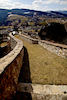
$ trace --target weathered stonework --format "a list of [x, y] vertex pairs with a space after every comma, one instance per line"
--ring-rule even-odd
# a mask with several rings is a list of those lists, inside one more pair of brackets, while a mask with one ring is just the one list
[[15, 38], [13, 37], [15, 36], [10, 37], [11, 39], [10, 44], [12, 49], [14, 49], [15, 45], [16, 47], [17, 42]]
[[49, 51], [58, 55], [59, 56], [64, 57], [62, 58], [67, 58], [67, 48], [59, 46], [57, 46], [47, 43], [40, 41], [39, 40], [38, 44], [45, 48]]
[[[23, 47], [23, 43], [19, 40], [15, 38], [15, 37], [10, 34], [11, 40], [11, 48], [13, 49], [9, 54], [4, 57], [0, 59], [0, 100], [10, 100], [12, 98], [12, 94], [13, 95], [17, 92], [15, 91], [26, 92], [31, 93], [32, 99], [33, 100], [67, 100], [67, 86], [63, 85], [63, 86], [58, 85], [60, 86], [48, 85], [40, 85], [30, 84], [22, 83], [18, 85], [18, 80], [19, 75], [21, 67], [22, 67], [23, 61], [24, 51]], [[20, 35], [23, 39], [27, 39], [28, 42], [29, 40], [32, 44], [34, 40], [34, 43], [38, 42], [37, 43], [42, 46], [44, 45], [44, 49], [45, 48], [47, 49], [48, 47], [49, 52], [51, 49], [51, 51], [55, 49], [59, 52], [59, 49], [61, 53], [61, 50], [65, 52], [67, 52], [67, 47], [63, 45], [63, 46], [58, 45], [60, 44], [53, 44], [49, 42], [49, 43], [46, 41], [39, 40], [33, 39], [31, 37], [31, 40], [28, 36], [28, 38], [24, 36]], [[17, 87], [18, 86], [18, 89]]]
[[[15, 37], [10, 34], [11, 40], [11, 46], [13, 50], [8, 54], [4, 57], [0, 59], [0, 100], [10, 100], [12, 96], [12, 94], [13, 96], [16, 91], [16, 89], [17, 87], [19, 74], [23, 63], [23, 57], [24, 53], [23, 44], [20, 40], [16, 39]], [[14, 44], [15, 41], [15, 46]]]
[[32, 98], [32, 100], [67, 100], [67, 86], [65, 85], [44, 85], [38, 84], [24, 83], [19, 83], [17, 89], [17, 91], [25, 93], [26, 91], [26, 93], [30, 93]]
[[[22, 37], [21, 38], [31, 43], [35, 43], [36, 43], [45, 48], [49, 51], [58, 55], [59, 56], [64, 57], [62, 58], [67, 58], [67, 45], [65, 45], [57, 43], [53, 43], [48, 41], [36, 39], [34, 39], [28, 36], [22, 35], [24, 34], [18, 34]], [[34, 41], [35, 42], [33, 42], [33, 41]]]
[[[8, 39], [4, 41], [8, 43], [7, 44], [3, 46], [1, 46], [0, 51], [0, 58], [1, 58], [8, 54], [11, 50], [10, 41], [10, 36], [9, 39]], [[3, 40], [2, 43], [4, 42]]]
[[38, 44], [38, 40], [25, 35], [19, 33], [19, 34], [21, 37], [23, 39], [33, 44]]

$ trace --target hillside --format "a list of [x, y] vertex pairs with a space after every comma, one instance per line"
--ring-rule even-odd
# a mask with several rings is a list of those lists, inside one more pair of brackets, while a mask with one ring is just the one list
[[67, 14], [67, 11], [58, 11], [63, 14]]
[[[45, 12], [32, 10], [26, 9], [14, 9], [10, 10], [4, 9], [0, 9], [0, 26], [3, 25], [8, 25], [6, 24], [11, 25], [7, 23], [11, 23], [12, 20], [11, 19], [9, 20], [8, 16], [12, 14], [13, 15], [17, 15], [26, 16], [32, 16], [30, 17], [37, 16], [43, 16], [43, 15], [47, 17], [45, 18], [62, 18], [67, 17], [67, 14], [66, 13], [58, 12], [60, 11], [55, 11]], [[17, 16], [15, 16], [15, 17], [16, 17]]]

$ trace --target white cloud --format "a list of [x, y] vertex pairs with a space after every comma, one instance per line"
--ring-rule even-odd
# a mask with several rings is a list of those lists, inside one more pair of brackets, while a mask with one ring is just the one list
[[36, 0], [32, 2], [34, 3], [32, 4], [49, 4], [53, 3], [57, 3], [61, 0]]
[[67, 8], [63, 8], [63, 10], [67, 10]]
[[10, 4], [11, 0], [0, 0], [0, 8], [5, 8], [3, 9], [7, 8], [6, 9], [10, 8]]
[[[37, 6], [34, 7], [39, 6], [38, 10], [41, 9], [41, 11], [50, 11], [50, 10], [64, 10], [64, 8], [60, 7], [62, 5], [63, 6], [63, 5], [67, 5], [67, 0], [34, 0], [32, 4]], [[55, 5], [55, 9], [54, 9], [51, 7], [51, 8], [49, 8], [49, 5], [52, 5], [52, 4]], [[65, 10], [67, 10], [67, 8], [65, 8]], [[59, 6], [57, 7], [57, 5]], [[44, 7], [44, 8], [43, 8]], [[58, 7], [59, 7], [59, 8]]]
[[56, 4], [60, 3], [58, 4], [67, 4], [67, 0], [37, 0], [33, 1], [33, 4], [52, 4], [52, 3]]
[[[33, 4], [33, 7], [35, 7], [35, 10], [37, 9], [37, 10], [41, 10], [41, 11], [50, 11], [50, 10], [54, 10], [54, 9], [51, 8], [49, 8], [49, 4], [55, 3], [54, 4], [56, 4], [59, 3], [59, 0], [35, 0], [35, 1], [34, 0], [32, 4]], [[55, 9], [55, 10], [57, 10]]]
[[31, 8], [32, 8], [31, 5], [25, 4], [23, 4], [19, 2], [13, 2], [12, 4], [11, 0], [0, 0], [0, 8], [8, 9], [19, 8], [19, 9], [22, 8], [28, 8], [26, 9]]
[[63, 0], [59, 3], [62, 4], [67, 5], [67, 0]]
[[2, 4], [10, 2], [12, 0], [0, 0], [0, 4], [1, 2]]
[[[11, 9], [16, 8], [20, 8], [18, 9], [22, 8], [31, 9], [45, 11], [49, 10], [53, 10], [55, 9], [49, 8], [50, 3], [51, 4], [53, 4], [64, 5], [62, 4], [66, 5], [67, 4], [67, 0], [35, 0], [31, 3], [33, 4], [25, 4], [18, 2], [14, 2], [16, 1], [12, 2], [11, 0], [0, 0], [0, 8]], [[57, 7], [55, 10], [58, 9], [59, 10]], [[61, 11], [63, 9], [62, 7]], [[67, 8], [65, 8], [66, 9], [67, 11]]]

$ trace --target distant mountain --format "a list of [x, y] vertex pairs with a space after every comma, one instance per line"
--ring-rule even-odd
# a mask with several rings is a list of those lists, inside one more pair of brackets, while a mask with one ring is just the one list
[[[13, 14], [25, 16], [31, 16], [31, 17], [35, 15], [35, 16], [39, 16], [44, 15], [48, 18], [49, 17], [54, 18], [58, 18], [67, 17], [67, 11], [55, 11], [45, 12], [32, 10], [26, 9], [14, 9], [10, 10], [4, 9], [0, 9], [0, 27], [2, 24], [3, 26], [8, 17], [8, 15]], [[8, 23], [9, 23], [9, 22], [8, 21]]]
[[8, 10], [4, 9], [0, 9], [0, 25], [2, 25], [8, 16]]
[[50, 13], [54, 15], [56, 17], [61, 17], [59, 18], [66, 17], [67, 17], [67, 14], [62, 11], [50, 11]]
[[63, 14], [67, 14], [67, 11], [57, 11]]
[[[67, 17], [67, 14], [65, 13], [61, 13], [64, 11], [58, 12], [60, 11], [55, 11], [45, 12], [32, 10], [26, 9], [13, 9], [11, 10], [12, 14], [27, 15], [32, 16], [33, 16], [35, 12], [37, 16], [38, 15], [45, 15], [51, 17], [49, 16], [54, 17]], [[66, 11], [65, 10], [65, 12], [66, 12]], [[28, 13], [27, 14], [27, 12], [28, 12]]]

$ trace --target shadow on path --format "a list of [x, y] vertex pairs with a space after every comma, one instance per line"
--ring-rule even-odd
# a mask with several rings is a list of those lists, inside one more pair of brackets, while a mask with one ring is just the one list
[[30, 68], [29, 63], [28, 53], [26, 48], [24, 46], [24, 54], [23, 61], [23, 65], [20, 72], [19, 76], [18, 83], [20, 82], [25, 83], [32, 83], [31, 78]]
[[[30, 68], [29, 63], [29, 59], [27, 50], [24, 46], [24, 51], [23, 64], [22, 68], [21, 68], [18, 80], [18, 83], [32, 83], [31, 78]], [[21, 91], [23, 92], [19, 91], [17, 91], [15, 96], [14, 96], [12, 100], [32, 100], [32, 98], [31, 93], [29, 93]], [[33, 91], [32, 85], [31, 87], [30, 85], [31, 89], [31, 92]], [[26, 88], [25, 86], [24, 88]]]

